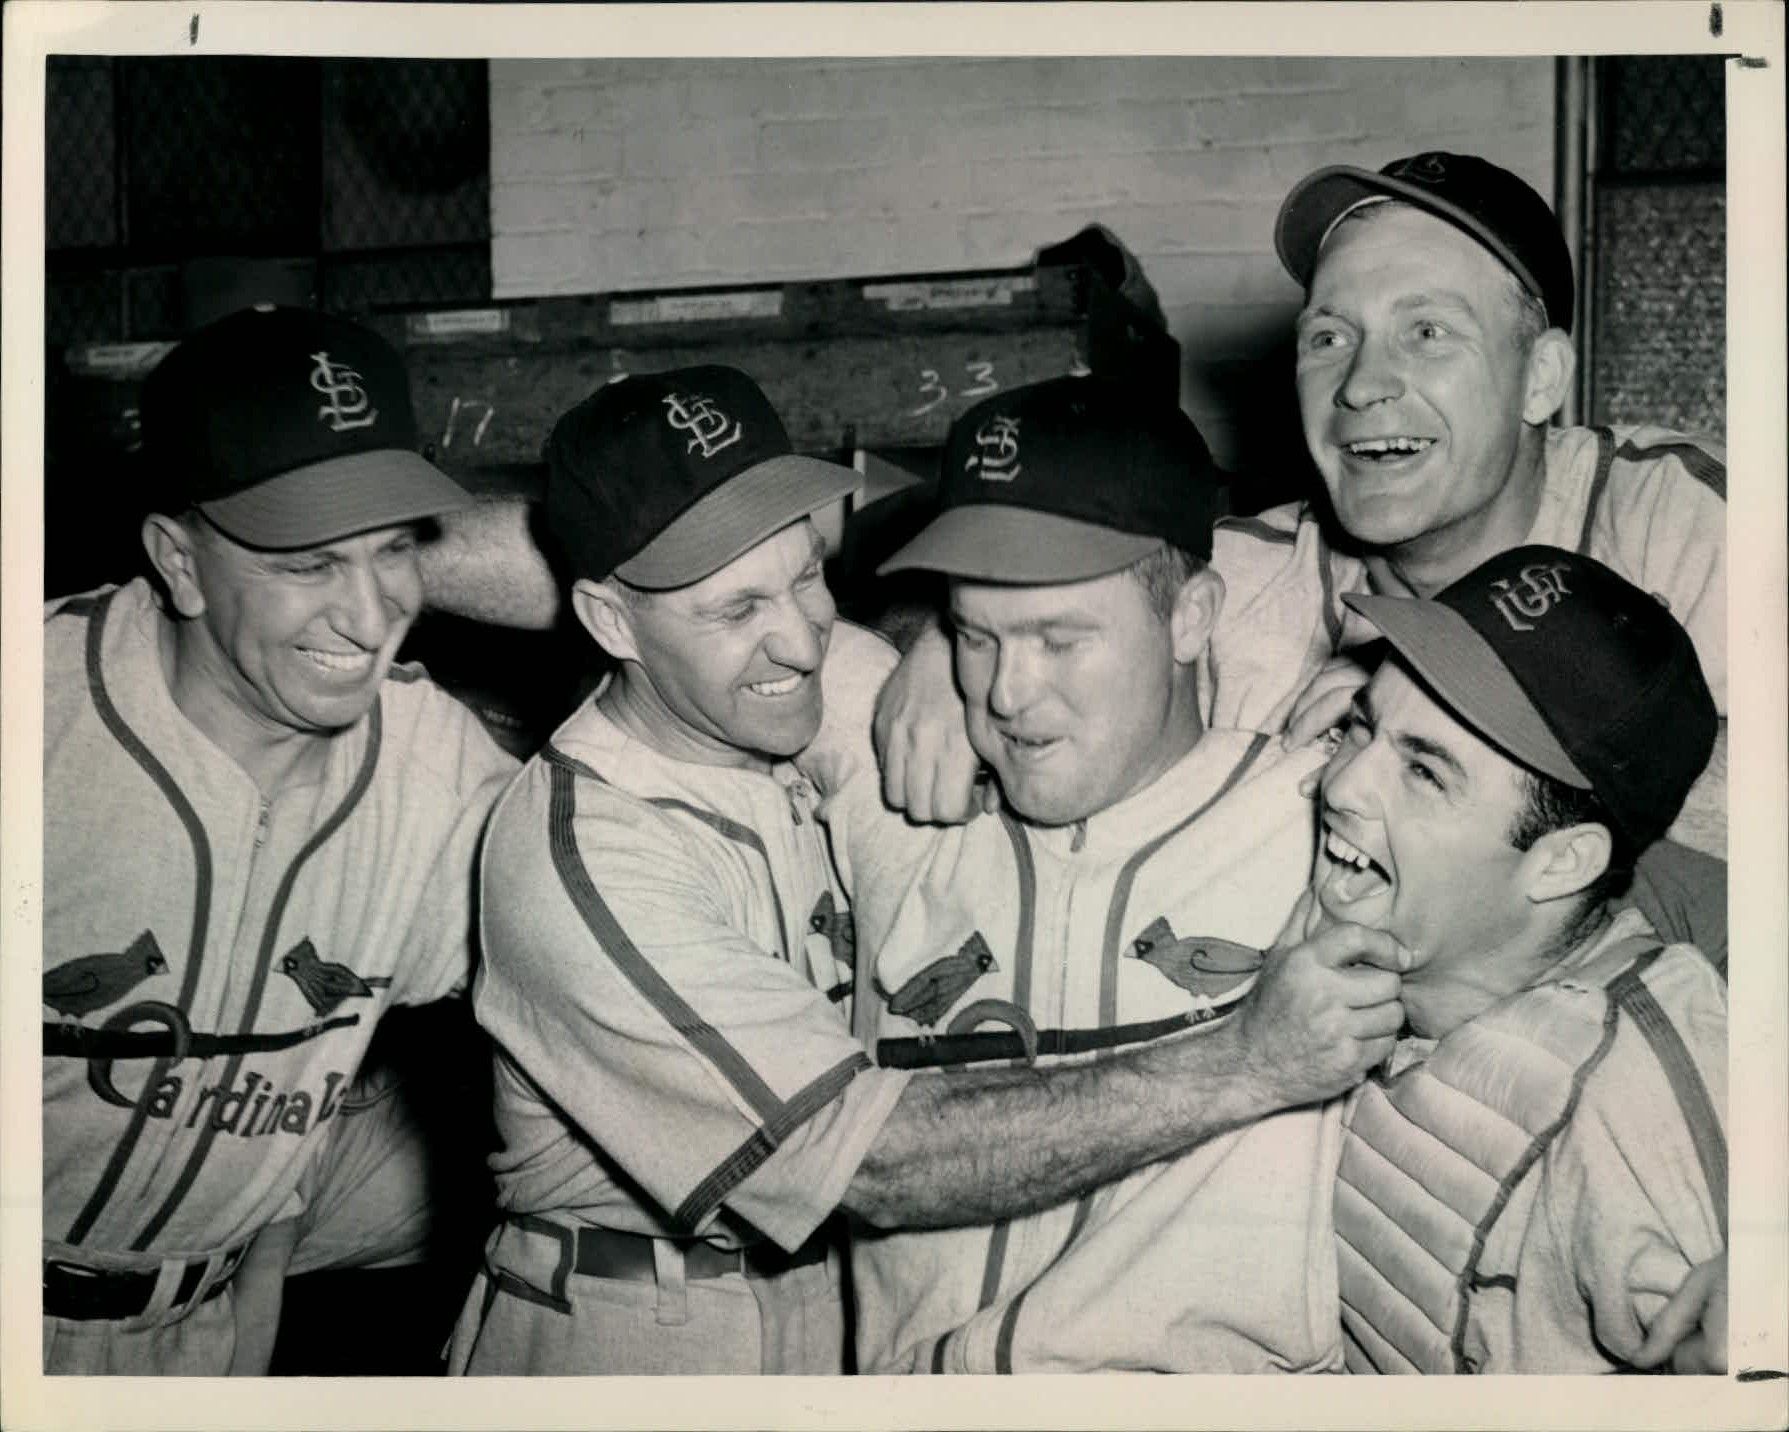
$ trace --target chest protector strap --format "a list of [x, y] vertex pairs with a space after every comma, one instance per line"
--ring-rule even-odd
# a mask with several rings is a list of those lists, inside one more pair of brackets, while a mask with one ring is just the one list
[[1619, 942], [1586, 967], [1510, 998], [1442, 1039], [1427, 1060], [1385, 1083], [1369, 1081], [1357, 1096], [1339, 1172], [1335, 1206], [1342, 1312], [1350, 1368], [1357, 1371], [1472, 1372], [1464, 1350], [1472, 1294], [1483, 1282], [1480, 1265], [1489, 1235], [1519, 1184], [1573, 1118], [1586, 1079], [1607, 1054], [1624, 1011], [1645, 1034], [1676, 1092], [1725, 1228], [1725, 1148], [1720, 1123], [1680, 1038], [1642, 980], [1663, 949], [1649, 936]]

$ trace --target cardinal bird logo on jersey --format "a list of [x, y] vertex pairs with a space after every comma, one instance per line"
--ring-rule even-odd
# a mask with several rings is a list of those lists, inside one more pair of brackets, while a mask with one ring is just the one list
[[1264, 959], [1260, 949], [1206, 935], [1177, 939], [1167, 919], [1157, 917], [1132, 943], [1133, 955], [1156, 968], [1179, 987], [1196, 996], [1208, 999], [1220, 999], [1245, 984], [1259, 969]]
[[809, 920], [810, 930], [827, 938], [834, 960], [849, 965], [854, 962], [856, 945], [854, 921], [849, 911], [837, 907], [831, 891], [822, 893]]
[[374, 988], [388, 986], [391, 977], [361, 977], [345, 965], [320, 959], [310, 939], [306, 936], [280, 960], [279, 969], [293, 980], [318, 1016], [327, 1016], [348, 998], [370, 996]]
[[903, 983], [887, 1000], [889, 1011], [897, 1016], [908, 1017], [925, 1026], [934, 1025], [981, 976], [999, 967], [982, 934], [977, 930], [954, 953], [935, 960]]
[[66, 1017], [77, 1018], [117, 1001], [149, 977], [166, 972], [169, 967], [151, 931], [145, 929], [124, 951], [84, 955], [45, 971], [43, 978], [43, 1001]]

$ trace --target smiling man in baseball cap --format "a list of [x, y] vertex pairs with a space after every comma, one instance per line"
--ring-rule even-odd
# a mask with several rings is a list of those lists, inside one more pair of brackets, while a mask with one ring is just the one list
[[[1584, 552], [1665, 601], [1693, 640], [1717, 706], [1725, 712], [1725, 466], [1720, 446], [1655, 426], [1565, 427], [1551, 425], [1573, 382], [1575, 289], [1566, 238], [1545, 200], [1517, 175], [1476, 155], [1431, 151], [1394, 160], [1377, 171], [1345, 165], [1321, 168], [1292, 187], [1275, 224], [1276, 251], [1307, 297], [1296, 323], [1297, 385], [1307, 445], [1324, 485], [1325, 504], [1292, 504], [1219, 526], [1214, 557], [1233, 598], [1213, 642], [1214, 718], [1272, 731], [1290, 722], [1301, 737], [1339, 715], [1358, 673], [1329, 660], [1373, 640], [1373, 629], [1343, 602], [1350, 592], [1431, 595], [1503, 549], [1534, 542]], [[1683, 833], [1705, 851], [1724, 856], [1724, 758], [1696, 797]]]
[[1348, 1360], [1354, 1371], [1602, 1372], [1661, 1362], [1673, 1349], [1662, 1312], [1694, 1268], [1723, 1259], [1726, 1243], [1726, 991], [1723, 972], [1692, 945], [1664, 943], [1637, 910], [1616, 908], [1637, 856], [1669, 826], [1708, 757], [1718, 718], [1690, 638], [1662, 604], [1593, 559], [1552, 547], [1521, 546], [1491, 559], [1428, 600], [1351, 594], [1347, 605], [1381, 632], [1392, 653], [1356, 698], [1352, 720], [1320, 783], [1324, 844], [1315, 882], [1322, 917], [1376, 926], [1425, 951], [1426, 962], [1403, 981], [1409, 1026], [1384, 1079], [1369, 1081], [1351, 1101], [1335, 1206]]
[[426, 1163], [400, 1096], [357, 1079], [375, 1024], [388, 1005], [436, 1001], [468, 981], [473, 855], [484, 817], [513, 766], [466, 708], [393, 659], [421, 602], [416, 525], [467, 500], [460, 487], [419, 457], [407, 381], [396, 353], [367, 329], [311, 310], [247, 309], [190, 334], [148, 376], [140, 401], [149, 502], [141, 537], [154, 576], [53, 602], [45, 614], [44, 1346], [47, 1371], [212, 1374], [266, 1370], [286, 1272], [418, 1259], [433, 1219]]

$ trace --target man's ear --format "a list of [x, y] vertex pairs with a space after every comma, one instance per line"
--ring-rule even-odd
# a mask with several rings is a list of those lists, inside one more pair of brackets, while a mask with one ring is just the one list
[[1532, 425], [1544, 425], [1559, 411], [1569, 393], [1576, 366], [1575, 351], [1568, 335], [1560, 328], [1548, 328], [1534, 342], [1527, 358], [1522, 414], [1524, 421]]
[[576, 617], [600, 648], [619, 661], [638, 660], [638, 651], [633, 628], [632, 611], [626, 601], [607, 583], [581, 577], [572, 584], [571, 604]]
[[1608, 869], [1612, 848], [1610, 832], [1600, 823], [1584, 823], [1559, 829], [1540, 836], [1524, 855], [1528, 898], [1536, 904], [1577, 895], [1589, 887]]
[[183, 618], [194, 619], [206, 611], [204, 592], [198, 578], [195, 535], [179, 518], [152, 512], [144, 519], [141, 530], [141, 539], [151, 564], [161, 579], [175, 612]]
[[1222, 609], [1225, 593], [1223, 580], [1216, 570], [1207, 566], [1183, 583], [1175, 597], [1170, 619], [1173, 653], [1177, 664], [1186, 665], [1197, 659], [1208, 643]]

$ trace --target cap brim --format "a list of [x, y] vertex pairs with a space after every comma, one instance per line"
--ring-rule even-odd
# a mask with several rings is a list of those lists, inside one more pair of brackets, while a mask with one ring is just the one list
[[1489, 643], [1460, 614], [1442, 603], [1417, 599], [1349, 594], [1343, 600], [1379, 630], [1390, 645], [1451, 709], [1454, 715], [1518, 762], [1573, 787], [1590, 790], [1593, 785], [1560, 744], [1539, 711]]
[[690, 506], [640, 551], [615, 568], [615, 574], [632, 586], [655, 590], [678, 588], [702, 580], [786, 526], [854, 493], [862, 483], [861, 475], [850, 469], [796, 453], [772, 458], [730, 478]]
[[877, 569], [879, 575], [906, 569], [928, 569], [971, 580], [1030, 585], [1043, 585], [1093, 579], [1127, 567], [1165, 545], [1161, 537], [1124, 532], [1051, 513], [997, 503], [974, 503], [949, 508]]
[[475, 499], [459, 484], [414, 452], [398, 448], [353, 454], [302, 467], [234, 493], [197, 504], [208, 519], [239, 544], [265, 549], [288, 550], [316, 546], [368, 531], [415, 522], [469, 505]]
[[1344, 214], [1369, 198], [1395, 198], [1437, 216], [1462, 229], [1501, 260], [1544, 306], [1544, 289], [1533, 274], [1495, 233], [1468, 211], [1440, 197], [1428, 187], [1352, 166], [1330, 166], [1314, 172], [1294, 186], [1282, 205], [1275, 225], [1275, 246], [1284, 267], [1303, 286], [1309, 288], [1319, 252], [1332, 227]]

